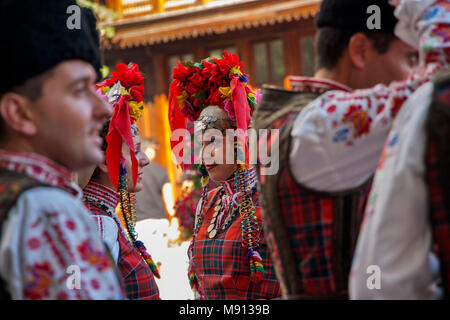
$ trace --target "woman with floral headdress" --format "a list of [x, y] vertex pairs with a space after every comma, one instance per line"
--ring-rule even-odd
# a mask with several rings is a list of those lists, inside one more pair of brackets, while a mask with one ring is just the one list
[[[109, 248], [121, 274], [128, 299], [159, 299], [159, 291], [153, 276], [159, 277], [159, 272], [142, 242], [138, 240], [135, 230], [136, 221], [135, 200], [134, 194], [142, 189], [141, 177], [143, 167], [149, 164], [148, 158], [140, 149], [140, 140], [135, 122], [142, 115], [144, 90], [143, 83], [143, 78], [136, 64], [126, 65], [122, 63], [117, 65], [110, 78], [97, 85], [98, 93], [113, 106], [113, 116], [104, 127], [100, 135], [103, 139], [102, 149], [106, 152], [106, 163], [96, 167], [90, 181], [84, 189], [84, 203], [93, 215], [99, 229], [102, 238]], [[121, 209], [118, 217], [114, 211], [119, 203]]]
[[[191, 286], [199, 299], [269, 299], [279, 297], [281, 293], [279, 284], [275, 276], [262, 228], [261, 210], [259, 205], [255, 170], [249, 167], [246, 137], [256, 102], [255, 94], [248, 85], [248, 76], [243, 71], [238, 56], [225, 51], [223, 59], [209, 58], [198, 63], [180, 62], [173, 72], [173, 81], [170, 88], [169, 99], [169, 118], [172, 131], [179, 129], [186, 129], [187, 120], [195, 121], [195, 129], [202, 134], [201, 165], [199, 170], [202, 175], [203, 193], [197, 207], [195, 224], [192, 241], [188, 251], [190, 261], [188, 275]], [[210, 178], [221, 185], [208, 192]], [[183, 141], [172, 140], [172, 147], [175, 151], [176, 145], [183, 145]], [[228, 130], [239, 133], [224, 136]], [[230, 157], [230, 151], [234, 151], [234, 156]], [[182, 164], [181, 153], [178, 162]]]

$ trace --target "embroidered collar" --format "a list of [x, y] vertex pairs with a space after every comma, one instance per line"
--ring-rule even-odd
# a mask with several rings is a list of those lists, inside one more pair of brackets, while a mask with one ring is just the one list
[[289, 81], [292, 91], [297, 91], [317, 93], [322, 94], [328, 91], [333, 90], [339, 90], [349, 92], [353, 90], [347, 86], [342, 84], [335, 81], [323, 79], [318, 79], [310, 77], [290, 76]]
[[114, 213], [117, 205], [119, 201], [119, 196], [114, 190], [97, 183], [93, 182], [89, 182], [83, 190], [83, 198], [86, 199], [96, 200], [100, 202], [106, 206], [110, 213]]
[[[235, 184], [234, 177], [228, 180], [221, 183], [224, 191], [224, 195], [222, 197], [222, 209], [219, 214], [217, 218], [217, 224], [219, 228], [224, 224], [225, 218], [229, 215], [234, 211], [239, 212], [237, 211], [238, 207], [237, 198], [241, 193], [235, 190]], [[252, 190], [256, 184], [257, 180], [256, 170], [257, 169], [253, 168], [248, 169], [249, 175], [249, 182], [246, 190]]]
[[27, 175], [41, 182], [52, 186], [61, 188], [76, 196], [81, 196], [81, 189], [71, 181], [71, 173], [64, 167], [43, 156], [32, 153], [13, 153], [0, 150], [0, 169], [3, 169], [16, 172]]
[[[236, 193], [235, 189], [235, 185], [234, 177], [221, 183], [225, 191], [225, 196], [228, 197], [234, 197]], [[249, 183], [248, 188], [249, 190], [253, 188], [256, 183], [257, 178], [256, 175], [256, 169], [254, 168], [249, 168], [248, 171], [250, 176], [249, 179]]]

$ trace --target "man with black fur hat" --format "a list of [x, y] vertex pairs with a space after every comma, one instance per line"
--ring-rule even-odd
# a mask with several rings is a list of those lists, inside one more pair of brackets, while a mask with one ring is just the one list
[[[351, 262], [351, 255], [356, 242], [357, 229], [362, 212], [355, 204], [367, 194], [368, 186], [342, 194], [325, 193], [298, 184], [298, 180], [290, 173], [295, 170], [295, 166], [290, 167], [288, 150], [291, 140], [289, 132], [295, 119], [307, 104], [325, 92], [332, 90], [349, 92], [353, 89], [365, 88], [381, 83], [388, 85], [393, 81], [406, 79], [415, 66], [417, 50], [394, 36], [394, 28], [397, 21], [394, 15], [394, 7], [390, 5], [387, 0], [378, 1], [368, 0], [324, 0], [319, 11], [317, 22], [316, 50], [318, 65], [317, 71], [314, 77], [291, 77], [290, 82], [293, 92], [272, 88], [264, 88], [263, 98], [258, 108], [256, 126], [260, 129], [275, 129], [285, 133], [275, 140], [280, 143], [280, 153], [278, 161], [279, 170], [275, 175], [267, 174], [264, 167], [261, 173], [261, 189], [264, 199], [263, 208], [270, 233], [274, 238], [269, 237], [279, 277], [283, 286], [283, 293], [286, 298], [314, 297], [327, 298], [347, 298], [347, 278]], [[373, 3], [377, 4], [380, 23], [373, 28], [367, 22], [372, 15], [366, 12]], [[344, 219], [340, 216], [345, 212], [350, 219]], [[267, 139], [261, 138], [260, 143], [266, 143]], [[292, 246], [288, 241], [290, 237], [293, 242]], [[298, 280], [297, 273], [302, 280]]]
[[[314, 76], [315, 80], [332, 80], [353, 90], [358, 89], [369, 88], [377, 84], [389, 85], [392, 81], [402, 81], [408, 77], [417, 63], [417, 50], [400, 39], [393, 33], [397, 20], [394, 15], [394, 7], [389, 4], [387, 0], [380, 0], [376, 1], [370, 0], [323, 0], [316, 23], [318, 29], [316, 40], [317, 70]], [[299, 77], [291, 77], [291, 84], [294, 90], [302, 90], [309, 78]], [[375, 3], [374, 11], [368, 10]]]
[[[81, 190], [71, 182], [69, 173], [103, 161], [99, 131], [111, 113], [109, 106], [97, 95], [94, 88], [100, 64], [100, 56], [93, 14], [86, 9], [78, 10], [74, 0], [22, 1], [5, 0], [0, 3], [1, 52], [3, 65], [3, 76], [0, 81], [0, 252], [1, 295], [17, 299], [119, 299], [123, 297], [120, 283], [96, 228], [81, 201]], [[69, 29], [67, 21], [71, 15], [80, 14], [80, 28]]]

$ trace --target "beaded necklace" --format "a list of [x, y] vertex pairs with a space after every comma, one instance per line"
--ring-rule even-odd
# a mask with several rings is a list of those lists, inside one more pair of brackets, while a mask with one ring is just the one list
[[154, 262], [151, 256], [148, 252], [143, 242], [137, 239], [137, 234], [135, 229], [137, 218], [135, 201], [136, 201], [134, 194], [130, 194], [128, 190], [128, 186], [126, 174], [127, 174], [126, 168], [121, 164], [120, 167], [120, 172], [118, 190], [120, 201], [121, 212], [125, 222], [126, 228], [127, 233], [129, 238], [133, 244], [139, 251], [143, 258], [149, 266], [155, 277], [160, 278], [160, 274], [157, 266]]
[[[253, 203], [253, 196], [252, 191], [247, 188], [250, 184], [249, 172], [244, 165], [237, 165], [237, 169], [235, 172], [235, 190], [240, 192], [240, 196], [236, 199], [238, 203], [238, 210], [234, 210], [232, 215], [228, 214], [224, 224], [219, 230], [216, 228], [218, 214], [222, 208], [222, 198], [225, 192], [223, 188], [217, 196], [214, 208], [215, 212], [208, 228], [208, 237], [212, 240], [219, 234], [228, 228], [237, 216], [239, 214], [241, 218], [241, 226], [242, 246], [249, 248], [246, 256], [246, 260], [250, 264], [251, 280], [256, 283], [260, 282], [265, 275], [265, 271], [262, 262], [262, 258], [257, 250], [260, 242], [259, 233], [260, 229], [255, 214], [256, 209]], [[206, 197], [208, 192], [209, 178], [203, 164], [199, 170], [202, 175], [202, 183], [203, 189], [201, 201], [202, 201], [196, 224], [194, 230], [192, 242], [189, 250], [192, 250], [195, 241], [203, 221], [204, 215], [203, 209], [206, 204]], [[198, 291], [198, 278], [195, 273], [193, 266], [191, 266], [189, 272], [189, 280], [192, 288], [196, 287]], [[212, 199], [212, 204], [216, 199]]]
[[[104, 211], [109, 217], [113, 218], [116, 223], [120, 226], [122, 225], [116, 215], [111, 212], [109, 206], [102, 202], [101, 200], [95, 199], [85, 195], [83, 198], [84, 202], [86, 202], [90, 203], [100, 210]], [[125, 230], [122, 228], [120, 228], [122, 233], [123, 232], [126, 236], [127, 235]]]
[[260, 243], [259, 233], [260, 235], [260, 229], [255, 213], [256, 210], [249, 190], [245, 187], [249, 185], [249, 177], [248, 170], [246, 170], [244, 164], [240, 164], [236, 172], [235, 181], [236, 189], [241, 192], [241, 199], [238, 200], [239, 208], [239, 212], [241, 219], [242, 245], [243, 246], [248, 248], [248, 253], [245, 260], [249, 262], [251, 274], [251, 280], [256, 283], [260, 282], [265, 275], [265, 271], [262, 262], [262, 258], [257, 250]]
[[135, 230], [137, 219], [136, 209], [135, 202], [135, 198], [134, 194], [130, 194], [128, 190], [128, 186], [126, 174], [126, 170], [121, 165], [121, 169], [119, 179], [118, 191], [120, 200], [120, 204], [121, 212], [123, 216], [125, 223], [127, 232], [129, 239], [133, 242], [137, 241], [138, 234]]

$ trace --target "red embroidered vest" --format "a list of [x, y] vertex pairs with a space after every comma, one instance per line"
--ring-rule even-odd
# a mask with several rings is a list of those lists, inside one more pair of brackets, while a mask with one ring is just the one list
[[[271, 259], [266, 243], [264, 233], [260, 233], [261, 241], [258, 250], [262, 258], [266, 273], [262, 281], [256, 284], [250, 281], [250, 271], [249, 264], [245, 259], [247, 252], [247, 248], [242, 246], [241, 235], [241, 221], [238, 212], [230, 213], [235, 217], [230, 226], [223, 231], [218, 233], [213, 239], [209, 239], [207, 230], [213, 217], [215, 204], [223, 186], [208, 192], [206, 203], [203, 207], [203, 220], [192, 248], [194, 269], [199, 281], [199, 291], [203, 299], [221, 300], [226, 299], [271, 299], [281, 296], [279, 283], [275, 276]], [[262, 222], [261, 211], [257, 202], [258, 194], [255, 186], [253, 193], [254, 204], [257, 208], [255, 214], [260, 226]]]

